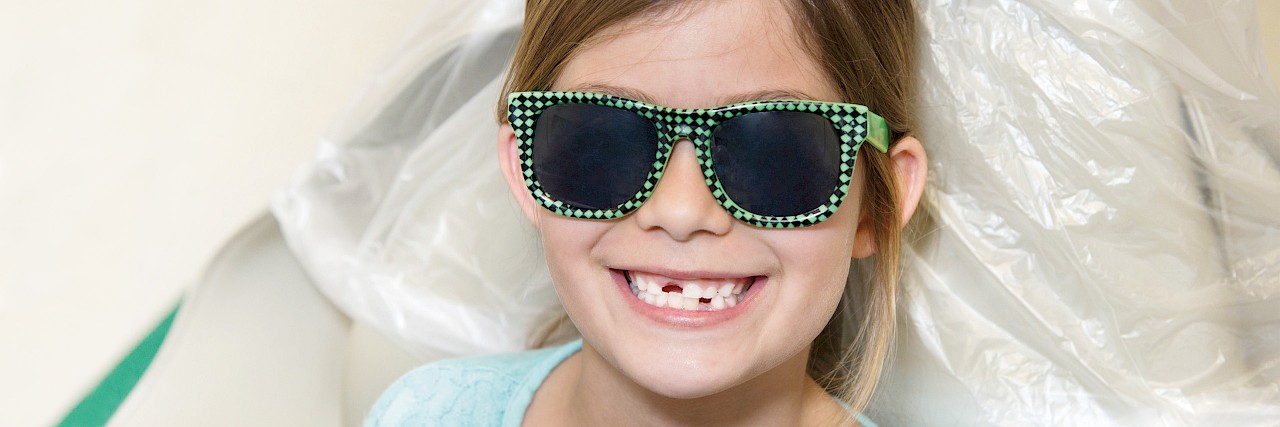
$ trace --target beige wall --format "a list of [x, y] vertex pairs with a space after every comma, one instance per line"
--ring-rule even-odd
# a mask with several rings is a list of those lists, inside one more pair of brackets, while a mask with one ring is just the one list
[[1280, 0], [1257, 0], [1258, 15], [1261, 29], [1260, 34], [1264, 51], [1268, 59], [1268, 67], [1275, 83], [1280, 87]]
[[[8, 2], [0, 15], [0, 167], [0, 426], [52, 424], [163, 315], [226, 238], [253, 216], [264, 211], [270, 194], [285, 184], [296, 166], [310, 158], [315, 142], [341, 106], [424, 7], [416, 0], [338, 1], [334, 0], [226, 1], [211, 2], [146, 0], [100, 1], [74, 0], [51, 2]], [[1280, 83], [1280, 0], [1259, 0], [1259, 12], [1272, 73]]]
[[172, 305], [224, 241], [240, 226], [266, 209], [269, 196], [287, 182], [296, 166], [312, 157], [316, 141], [348, 99], [424, 9], [423, 0], [341, 1], [337, 0], [215, 1], [136, 0], [104, 1], [0, 2], [0, 207], [0, 426], [46, 425], [57, 421]]

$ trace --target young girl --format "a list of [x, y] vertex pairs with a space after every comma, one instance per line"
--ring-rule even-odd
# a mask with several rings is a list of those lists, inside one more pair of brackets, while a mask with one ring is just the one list
[[[862, 414], [880, 373], [892, 334], [901, 231], [913, 213], [926, 179], [925, 149], [912, 135], [911, 99], [915, 17], [910, 1], [726, 0], [691, 2], [657, 1], [532, 0], [528, 3], [524, 28], [500, 106], [499, 163], [516, 201], [541, 234], [551, 276], [565, 309], [583, 339], [565, 345], [516, 354], [447, 361], [422, 367], [397, 380], [374, 407], [365, 425], [871, 425]], [[850, 259], [875, 257], [874, 281], [850, 281]]]

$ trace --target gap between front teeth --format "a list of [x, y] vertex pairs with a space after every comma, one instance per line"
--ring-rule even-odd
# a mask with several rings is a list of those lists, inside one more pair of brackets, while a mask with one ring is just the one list
[[[715, 281], [699, 280], [702, 284], [656, 277], [643, 273], [630, 272], [628, 275], [631, 292], [640, 300], [650, 305], [688, 310], [711, 311], [734, 307], [741, 301], [743, 292], [747, 286], [746, 279]], [[662, 288], [668, 285], [675, 285], [681, 288], [680, 292], [663, 292]], [[705, 298], [709, 302], [701, 302]]]

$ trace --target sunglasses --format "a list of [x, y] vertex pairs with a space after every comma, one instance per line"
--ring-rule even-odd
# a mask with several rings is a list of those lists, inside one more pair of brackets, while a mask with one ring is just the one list
[[735, 218], [753, 226], [769, 228], [803, 227], [823, 222], [835, 212], [849, 191], [857, 153], [864, 140], [883, 153], [887, 151], [889, 133], [884, 120], [861, 105], [818, 101], [790, 100], [753, 101], [708, 109], [675, 109], [598, 93], [579, 92], [515, 92], [509, 96], [508, 118], [517, 139], [520, 167], [527, 188], [542, 207], [562, 216], [587, 219], [614, 219], [637, 209], [651, 196], [665, 168], [675, 143], [682, 138], [691, 140], [708, 189], [721, 206]]

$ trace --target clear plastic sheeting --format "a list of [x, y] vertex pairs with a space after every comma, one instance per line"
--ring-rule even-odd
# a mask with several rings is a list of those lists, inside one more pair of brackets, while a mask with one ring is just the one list
[[564, 314], [554, 294], [536, 235], [510, 195], [498, 169], [496, 107], [503, 76], [513, 54], [523, 10], [518, 2], [439, 1], [409, 37], [321, 146], [316, 160], [302, 171], [297, 182], [278, 196], [272, 206], [290, 245], [324, 294], [356, 321], [371, 326], [422, 359], [521, 350], [559, 324]]
[[896, 360], [872, 409], [873, 418], [894, 425], [1078, 425], [1274, 425], [1280, 422], [1280, 127], [1280, 103], [1263, 65], [1251, 2], [1083, 1], [922, 1], [925, 48], [920, 69], [922, 136], [932, 161], [926, 215], [909, 247]]
[[[922, 39], [920, 70], [921, 137], [930, 153], [930, 184], [907, 246], [897, 351], [869, 412], [881, 425], [1274, 425], [1280, 416], [1280, 100], [1263, 67], [1251, 2], [920, 0]], [[425, 359], [523, 349], [563, 325], [536, 237], [508, 193], [496, 165], [495, 101], [521, 18], [520, 1], [441, 1], [330, 135], [316, 159], [273, 204], [291, 247], [325, 294], [340, 308]]]

